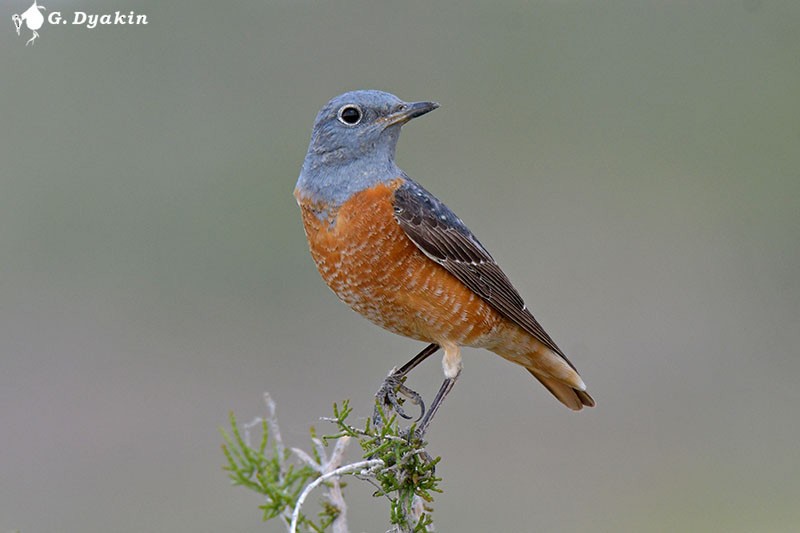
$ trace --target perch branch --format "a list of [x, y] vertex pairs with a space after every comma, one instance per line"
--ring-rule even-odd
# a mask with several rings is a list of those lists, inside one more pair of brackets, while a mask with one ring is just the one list
[[298, 499], [293, 512], [290, 526], [289, 533], [297, 533], [297, 524], [299, 517], [301, 507], [312, 490], [329, 479], [343, 475], [357, 472], [361, 472], [383, 466], [384, 462], [378, 459], [372, 459], [346, 465], [338, 468], [322, 475], [306, 486]]

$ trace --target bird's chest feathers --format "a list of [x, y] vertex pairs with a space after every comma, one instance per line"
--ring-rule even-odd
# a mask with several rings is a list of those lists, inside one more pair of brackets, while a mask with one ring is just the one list
[[299, 191], [295, 193], [302, 210], [302, 217], [312, 256], [322, 277], [337, 296], [356, 311], [374, 323], [392, 332], [427, 342], [449, 339], [472, 345], [485, 330], [471, 328], [476, 323], [492, 325], [490, 307], [438, 264], [428, 258], [410, 239], [394, 217], [394, 193], [403, 181], [397, 180], [369, 188], [356, 194], [337, 208], [311, 201]]
[[351, 198], [335, 209], [303, 199], [302, 193], [295, 193], [302, 211], [304, 226], [313, 258], [323, 279], [339, 297], [362, 314], [374, 320], [372, 306], [390, 300], [405, 283], [405, 273], [411, 271], [411, 264], [422, 259], [421, 254], [400, 227], [395, 219], [393, 205], [394, 192], [402, 183], [400, 179], [387, 183], [383, 183], [355, 194]]

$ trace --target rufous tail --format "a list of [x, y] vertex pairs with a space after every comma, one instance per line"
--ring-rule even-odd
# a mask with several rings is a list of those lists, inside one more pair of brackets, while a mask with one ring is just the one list
[[527, 370], [558, 399], [562, 403], [571, 409], [579, 412], [584, 406], [589, 407], [595, 407], [595, 400], [585, 391], [577, 389], [561, 381], [551, 377], [541, 375], [531, 368]]

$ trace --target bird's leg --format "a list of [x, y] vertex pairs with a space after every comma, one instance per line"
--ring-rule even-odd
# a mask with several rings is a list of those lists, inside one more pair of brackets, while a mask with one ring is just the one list
[[421, 395], [403, 384], [408, 373], [440, 348], [438, 344], [433, 343], [429, 345], [400, 368], [394, 368], [385, 379], [375, 396], [378, 403], [375, 408], [373, 415], [373, 424], [382, 426], [383, 418], [380, 407], [388, 407], [395, 411], [401, 417], [407, 419], [411, 418], [402, 408], [401, 401], [397, 396], [398, 391], [415, 405], [420, 405], [420, 418], [425, 414], [425, 407]]
[[[401, 436], [407, 439], [410, 443], [415, 441], [417, 446], [424, 446], [424, 436], [431, 423], [433, 418], [446, 397], [454, 386], [460, 373], [459, 371], [455, 376], [446, 378], [442, 384], [433, 401], [430, 408], [425, 414], [420, 423], [412, 433], [408, 428], [401, 433]], [[422, 459], [429, 463], [432, 462], [432, 458], [423, 448], [422, 453]]]
[[33, 44], [37, 37], [38, 38], [39, 37], [38, 33], [34, 30], [32, 30], [32, 34], [33, 34], [32, 38], [30, 39], [26, 42], [26, 46], [29, 44]]
[[430, 407], [422, 419], [415, 432], [417, 437], [421, 440], [428, 428], [433, 418], [446, 397], [454, 386], [458, 378], [458, 373], [456, 376], [445, 379], [435, 397]]
[[445, 379], [435, 397], [430, 408], [414, 431], [415, 437], [422, 441], [423, 438], [435, 415], [446, 397], [454, 386], [461, 372], [462, 366], [460, 348], [457, 344], [447, 343], [443, 345], [445, 353], [442, 362]]

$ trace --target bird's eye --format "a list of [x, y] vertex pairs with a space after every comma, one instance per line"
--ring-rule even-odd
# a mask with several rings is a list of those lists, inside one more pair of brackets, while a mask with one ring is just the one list
[[352, 104], [344, 105], [338, 112], [338, 117], [339, 121], [345, 124], [350, 126], [358, 124], [361, 121], [362, 115], [361, 109], [357, 106]]

